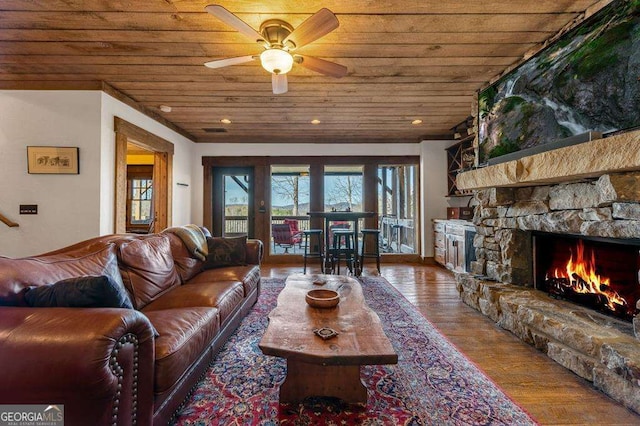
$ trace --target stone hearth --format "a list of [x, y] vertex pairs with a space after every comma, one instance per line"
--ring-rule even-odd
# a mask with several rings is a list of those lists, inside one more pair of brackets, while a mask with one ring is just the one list
[[607, 174], [584, 181], [551, 185], [510, 188], [500, 187], [475, 191], [476, 204], [474, 222], [477, 232], [474, 242], [477, 259], [472, 265], [472, 274], [458, 274], [458, 290], [464, 302], [485, 314], [501, 326], [542, 351], [557, 362], [593, 383], [596, 387], [640, 414], [640, 316], [636, 316], [632, 324], [620, 321], [570, 303], [554, 299], [533, 288], [531, 231], [538, 231], [612, 238], [640, 238], [640, 172]]
[[[477, 261], [471, 263], [471, 271], [474, 275], [485, 276], [491, 280], [528, 287], [533, 287], [531, 264], [532, 255], [530, 231], [540, 231], [596, 237], [619, 238], [640, 238], [640, 172], [605, 175], [589, 182], [518, 188], [495, 188], [477, 191], [475, 195], [477, 202], [474, 218], [477, 234], [474, 240]], [[640, 316], [634, 319], [636, 337], [640, 340]]]
[[457, 274], [457, 287], [463, 301], [490, 318], [503, 328], [510, 331], [525, 342], [534, 346], [556, 362], [592, 383], [596, 388], [640, 414], [640, 342], [631, 335], [630, 324], [626, 330], [620, 322], [585, 308], [564, 301], [552, 299], [541, 292], [520, 286], [479, 279], [469, 274]]

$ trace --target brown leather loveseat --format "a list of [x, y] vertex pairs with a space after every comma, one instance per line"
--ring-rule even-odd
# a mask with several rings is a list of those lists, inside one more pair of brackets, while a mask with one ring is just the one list
[[[166, 424], [210, 365], [216, 353], [256, 301], [260, 290], [260, 264], [263, 247], [259, 240], [248, 240], [246, 244], [246, 265], [202, 269], [207, 263], [195, 257], [181, 237], [171, 232], [145, 236], [111, 235], [94, 238], [50, 253], [22, 259], [0, 258], [0, 404], [64, 404], [65, 425], [137, 425]], [[134, 309], [106, 307], [29, 307], [24, 294], [36, 288], [78, 276], [108, 276], [123, 286]]]

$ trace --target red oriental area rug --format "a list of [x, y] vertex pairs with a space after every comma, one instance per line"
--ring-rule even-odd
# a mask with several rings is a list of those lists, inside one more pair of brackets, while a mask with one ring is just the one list
[[286, 375], [286, 360], [263, 355], [257, 345], [267, 325], [267, 315], [275, 306], [277, 296], [284, 285], [284, 280], [263, 278], [260, 300], [219, 353], [213, 365], [177, 417], [175, 425], [425, 425], [536, 425], [535, 421], [508, 397], [425, 319], [418, 310], [382, 277], [363, 277], [361, 281], [367, 304], [379, 315], [385, 330], [399, 357], [398, 365], [366, 366], [362, 367], [362, 379], [369, 391], [367, 407], [344, 404], [333, 398], [309, 398], [302, 404], [279, 404], [278, 390]]

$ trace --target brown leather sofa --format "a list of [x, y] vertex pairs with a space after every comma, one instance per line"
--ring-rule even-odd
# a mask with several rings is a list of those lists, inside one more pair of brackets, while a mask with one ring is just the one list
[[[19, 259], [0, 258], [0, 364], [2, 368], [0, 383], [0, 404], [64, 404], [66, 425], [132, 425], [167, 424], [214, 359], [216, 353], [256, 301], [260, 290], [260, 264], [263, 248], [260, 240], [247, 241], [246, 266], [232, 266], [203, 270], [203, 261], [194, 258], [180, 238], [170, 232], [146, 236], [112, 235], [95, 238], [43, 255]], [[135, 309], [99, 308], [27, 307], [24, 296], [28, 287], [49, 284], [74, 276], [114, 274], [120, 274]]]

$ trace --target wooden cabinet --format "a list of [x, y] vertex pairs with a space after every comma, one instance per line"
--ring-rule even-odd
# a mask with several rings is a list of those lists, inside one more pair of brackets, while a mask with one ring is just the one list
[[453, 271], [460, 272], [467, 272], [470, 259], [467, 253], [473, 248], [473, 235], [475, 235], [475, 229], [472, 223], [466, 221], [454, 220], [434, 220], [434, 259], [438, 263]]
[[446, 225], [445, 237], [446, 241], [446, 261], [445, 265], [448, 269], [460, 272], [465, 272], [465, 247], [464, 228], [457, 225]]
[[455, 196], [464, 195], [470, 191], [459, 190], [456, 185], [456, 177], [458, 173], [475, 165], [475, 150], [473, 142], [476, 136], [472, 134], [462, 139], [457, 143], [447, 148], [446, 147], [447, 159], [447, 196]]

